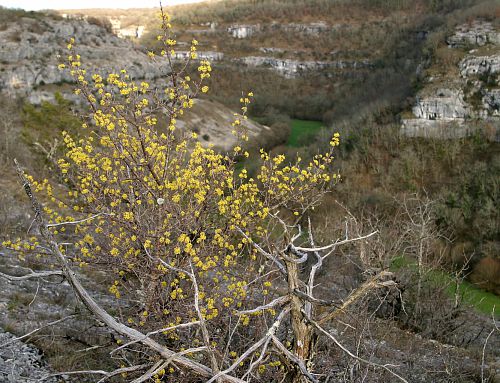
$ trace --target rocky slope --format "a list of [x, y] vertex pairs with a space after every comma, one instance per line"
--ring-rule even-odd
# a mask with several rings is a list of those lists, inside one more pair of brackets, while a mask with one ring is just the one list
[[424, 87], [416, 96], [416, 102], [412, 109], [412, 116], [407, 116], [403, 120], [402, 131], [405, 135], [423, 137], [458, 138], [472, 134], [479, 129], [483, 129], [486, 122], [488, 127], [486, 134], [490, 140], [500, 141], [500, 31], [498, 27], [489, 22], [477, 20], [472, 23], [459, 26], [453, 35], [448, 37], [447, 42], [449, 51], [445, 54], [455, 54], [459, 61], [451, 66], [440, 71], [436, 64], [428, 69], [429, 76]]
[[57, 56], [64, 54], [66, 45], [70, 38], [74, 37], [78, 45], [78, 51], [87, 65], [94, 70], [104, 73], [115, 70], [117, 66], [127, 69], [132, 77], [138, 79], [153, 79], [163, 76], [162, 66], [145, 59], [145, 54], [126, 41], [106, 32], [102, 27], [82, 20], [69, 20], [53, 17], [40, 17], [22, 17], [7, 24], [0, 33], [0, 91], [5, 92], [10, 95], [31, 95], [39, 87], [50, 84], [59, 84], [72, 81], [66, 72], [58, 70], [57, 66], [63, 59]]
[[[49, 376], [51, 372], [49, 371], [40, 351], [34, 347], [17, 340], [15, 336], [0, 329], [0, 382], [7, 383], [28, 383]], [[43, 380], [48, 383], [58, 383], [66, 381], [60, 378], [52, 377]]]
[[[165, 62], [150, 60], [143, 49], [139, 49], [128, 40], [120, 38], [108, 32], [101, 26], [82, 19], [67, 19], [59, 17], [27, 14], [32, 17], [21, 17], [6, 24], [0, 31], [0, 93], [10, 97], [22, 97], [31, 103], [37, 105], [44, 101], [54, 101], [54, 91], [60, 91], [65, 98], [78, 101], [68, 85], [72, 80], [66, 71], [60, 71], [56, 66], [64, 60], [60, 56], [67, 55], [66, 44], [71, 37], [75, 38], [77, 51], [81, 56], [84, 64], [93, 73], [104, 75], [125, 68], [133, 80], [144, 80], [161, 85], [166, 82], [167, 66]], [[233, 119], [233, 112], [220, 104], [203, 101], [204, 109], [196, 109], [181, 120], [181, 125], [191, 128], [203, 121], [210, 121], [204, 125], [204, 135], [211, 138], [201, 141], [213, 143], [218, 149], [229, 150], [235, 142], [230, 133]], [[269, 140], [273, 141], [273, 135], [268, 133], [269, 129], [253, 121], [248, 126], [255, 139], [262, 134]], [[217, 54], [201, 52], [200, 58], [217, 59]], [[182, 52], [178, 52], [178, 60], [184, 59]]]

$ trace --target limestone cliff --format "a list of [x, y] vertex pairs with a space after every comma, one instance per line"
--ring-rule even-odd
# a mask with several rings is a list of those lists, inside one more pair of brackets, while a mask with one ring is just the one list
[[[69, 39], [75, 37], [77, 51], [81, 56], [84, 64], [91, 71], [102, 75], [125, 68], [133, 80], [144, 80], [161, 85], [168, 81], [168, 65], [164, 62], [150, 60], [145, 52], [133, 45], [130, 41], [119, 38], [100, 26], [90, 23], [83, 19], [70, 19], [40, 14], [28, 14], [33, 17], [21, 17], [0, 28], [0, 93], [12, 97], [21, 97], [33, 104], [37, 105], [44, 101], [53, 101], [55, 91], [61, 92], [65, 98], [75, 101], [80, 99], [72, 93], [72, 86], [66, 85], [72, 82], [72, 78], [64, 71], [59, 70], [57, 66], [67, 54], [66, 46]], [[180, 120], [180, 125], [189, 128], [198, 128], [206, 122], [202, 129], [204, 137], [210, 137], [202, 142], [212, 144], [219, 149], [228, 150], [234, 142], [231, 138], [231, 123], [234, 117], [233, 111], [219, 104], [198, 100], [202, 109], [195, 108]], [[251, 134], [255, 139], [270, 129], [252, 121], [250, 128]], [[215, 60], [222, 59], [222, 55], [216, 52], [200, 52], [200, 58]], [[183, 60], [188, 53], [179, 51], [174, 59]], [[272, 142], [273, 135], [265, 134]]]
[[430, 71], [433, 75], [428, 76], [426, 84], [416, 97], [416, 101], [412, 109], [412, 117], [403, 119], [402, 128], [402, 133], [409, 136], [424, 137], [457, 138], [469, 135], [485, 127], [485, 121], [488, 128], [488, 139], [500, 141], [500, 33], [491, 22], [477, 20], [469, 24], [459, 26], [453, 35], [447, 38], [448, 49], [457, 54], [460, 58], [455, 68], [448, 68], [448, 72], [440, 71], [431, 66]]

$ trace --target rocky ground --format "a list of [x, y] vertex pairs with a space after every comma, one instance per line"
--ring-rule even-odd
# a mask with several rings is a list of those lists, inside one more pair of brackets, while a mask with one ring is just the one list
[[[97, 345], [108, 346], [116, 343], [112, 335], [86, 314], [85, 310], [76, 300], [68, 285], [57, 278], [38, 282], [33, 280], [10, 283], [0, 276], [0, 330], [0, 360], [0, 383], [28, 383], [45, 376], [50, 372], [97, 368], [112, 371], [112, 365], [105, 365], [110, 355], [93, 347]], [[375, 363], [382, 364], [388, 363], [411, 383], [451, 383], [476, 382], [481, 373], [488, 382], [500, 382], [500, 333], [494, 333], [488, 337], [493, 325], [492, 319], [469, 311], [462, 311], [450, 320], [450, 327], [457, 328], [438, 341], [432, 339], [432, 328], [436, 324], [429, 322], [427, 330], [419, 334], [403, 327], [397, 320], [375, 316], [373, 307], [379, 308], [387, 302], [387, 291], [381, 291], [374, 295], [368, 296], [349, 312], [330, 323], [330, 332], [349, 349]], [[329, 355], [337, 361], [330, 369], [330, 382], [357, 382], [353, 377], [365, 375], [365, 382], [380, 382], [383, 376], [386, 382], [396, 381], [388, 374], [378, 369], [374, 370], [345, 356], [341, 350], [323, 342], [318, 345], [318, 355]], [[321, 277], [321, 294], [330, 299], [344, 298], [347, 292], [345, 284], [345, 263], [340, 259], [329, 267], [343, 272]], [[104, 275], [97, 274], [91, 279], [84, 272], [80, 277], [93, 296], [113, 313], [119, 313], [118, 303], [107, 295]], [[26, 272], [25, 264], [10, 254], [4, 253], [0, 256], [0, 271], [21, 275]], [[72, 317], [20, 341], [10, 341], [15, 337], [4, 330], [21, 336], [50, 323], [68, 316]], [[96, 377], [70, 376], [72, 382], [94, 382]], [[355, 286], [362, 281], [362, 276], [357, 276], [351, 281]], [[485, 343], [485, 358], [483, 363], [482, 354]], [[53, 379], [46, 381], [53, 383], [62, 381]], [[39, 351], [33, 344], [44, 351]]]
[[13, 335], [0, 329], [0, 383], [26, 383], [37, 382], [44, 378], [43, 382], [52, 383], [66, 382], [65, 377], [49, 377], [51, 372], [46, 362], [43, 357], [43, 353], [38, 349], [19, 340]]
[[[92, 73], [98, 73], [105, 77], [110, 73], [125, 69], [133, 81], [147, 81], [160, 89], [167, 84], [170, 68], [166, 61], [159, 58], [152, 62], [145, 51], [128, 40], [119, 38], [100, 26], [83, 20], [67, 19], [39, 14], [30, 17], [21, 17], [5, 24], [0, 30], [0, 97], [5, 96], [12, 98], [21, 97], [31, 104], [38, 105], [45, 101], [54, 102], [54, 92], [60, 92], [65, 98], [75, 102], [80, 102], [81, 98], [73, 94], [72, 79], [68, 72], [59, 70], [58, 64], [64, 62], [68, 53], [66, 46], [71, 37], [75, 39], [75, 49], [81, 57], [82, 65]], [[181, 119], [179, 125], [195, 131], [202, 125], [203, 133], [200, 138], [201, 144], [212, 144], [218, 149], [230, 151], [237, 141], [231, 133], [231, 124], [234, 120], [234, 111], [220, 104], [200, 99], [200, 106]], [[276, 141], [278, 134], [253, 121], [248, 123], [251, 137], [271, 146], [281, 145], [283, 139]], [[210, 58], [200, 52], [200, 58]]]

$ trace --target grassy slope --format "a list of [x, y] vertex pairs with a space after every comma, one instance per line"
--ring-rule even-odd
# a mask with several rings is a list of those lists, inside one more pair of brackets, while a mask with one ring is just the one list
[[[462, 298], [465, 303], [472, 306], [478, 311], [485, 314], [490, 315], [494, 313], [495, 317], [500, 318], [500, 297], [494, 294], [481, 289], [469, 282], [465, 281], [461, 281], [457, 287], [455, 280], [452, 275], [440, 270], [435, 269], [425, 271], [425, 276], [428, 282], [437, 286], [446, 286], [446, 292], [453, 298], [457, 292]], [[404, 269], [409, 269], [416, 272], [417, 267], [416, 262], [406, 257], [402, 256], [394, 259], [391, 266], [392, 271]], [[458, 291], [456, 290], [458, 286]]]
[[302, 141], [313, 135], [318, 132], [325, 125], [320, 121], [314, 121], [293, 119], [291, 122], [291, 130], [290, 135], [288, 139], [287, 145], [291, 147], [298, 147], [303, 146], [304, 143]]

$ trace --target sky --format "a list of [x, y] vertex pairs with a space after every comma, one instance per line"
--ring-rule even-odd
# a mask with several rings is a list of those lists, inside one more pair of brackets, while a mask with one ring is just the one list
[[[96, 8], [139, 8], [156, 7], [160, 4], [158, 0], [72, 0], [0, 0], [0, 5], [9, 8], [21, 8], [27, 10], [54, 9], [73, 9]], [[197, 2], [203, 1], [201, 0], [162, 0], [162, 4], [165, 6]]]

